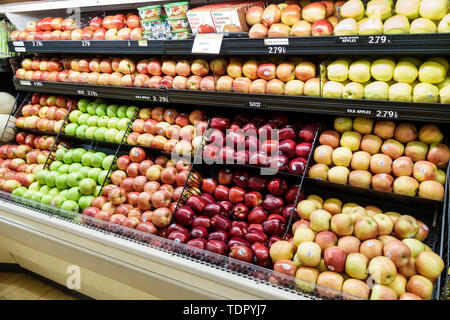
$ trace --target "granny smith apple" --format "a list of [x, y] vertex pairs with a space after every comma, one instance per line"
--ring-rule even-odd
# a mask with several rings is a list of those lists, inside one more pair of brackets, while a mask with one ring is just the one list
[[58, 195], [59, 196], [64, 200], [67, 200], [68, 192], [69, 189], [64, 189], [66, 190], [61, 190]]
[[100, 116], [95, 115], [90, 116], [87, 120], [87, 123], [86, 124], [90, 127], [95, 127], [99, 126], [97, 124], [99, 117]]
[[89, 115], [96, 115], [96, 108], [97, 108], [99, 104], [95, 102], [90, 102], [92, 103], [89, 103], [87, 107], [87, 111]]
[[59, 167], [57, 171], [62, 174], [64, 173], [68, 173], [69, 171], [70, 165], [68, 164], [63, 164], [63, 165]]
[[109, 105], [105, 104], [99, 104], [96, 109], [96, 115], [100, 117], [105, 116], [106, 116], [107, 112], [106, 114], [107, 106]]
[[69, 189], [68, 188], [67, 196], [67, 200], [69, 200], [78, 201], [81, 195], [78, 187], [73, 187]]
[[78, 170], [78, 171], [81, 175], [83, 178], [83, 179], [88, 177], [88, 174], [89, 172], [92, 168], [84, 166], [83, 167]]
[[67, 175], [66, 182], [68, 187], [77, 187], [82, 179], [82, 175], [78, 172], [72, 172]]
[[89, 178], [85, 178], [80, 181], [78, 187], [80, 192], [85, 195], [92, 195], [94, 192], [97, 185], [95, 181], [93, 179]]
[[104, 139], [105, 132], [107, 131], [107, 128], [103, 127], [99, 128], [96, 129], [98, 130], [96, 130], [94, 135], [94, 139], [97, 140], [103, 141]]
[[115, 156], [113, 155], [109, 155], [103, 159], [102, 164], [102, 168], [105, 170], [109, 170], [109, 169], [113, 163]]
[[99, 173], [103, 170], [100, 168], [90, 168], [88, 173], [87, 176], [87, 177], [92, 179], [96, 181], [98, 181], [98, 177]]
[[[125, 130], [121, 130], [120, 132], [119, 130], [115, 137], [115, 142], [117, 143], [121, 143], [123, 139], [126, 134], [126, 131]], [[126, 143], [126, 140], [125, 141]]]
[[36, 191], [34, 190], [28, 190], [30, 189], [26, 190], [23, 194], [23, 197], [27, 199], [31, 199], [33, 195]]
[[79, 100], [77, 105], [78, 105], [79, 110], [82, 112], [87, 112], [87, 107], [90, 102], [88, 99], [84, 98], [83, 98]]
[[55, 183], [55, 184], [57, 188], [62, 190], [67, 189], [68, 186], [66, 181], [67, 181], [68, 174], [61, 174], [56, 178]]
[[86, 150], [82, 148], [77, 148], [72, 150], [72, 156], [73, 162], [80, 163], [81, 163], [81, 159], [82, 157], [86, 152]]
[[99, 173], [98, 178], [98, 183], [101, 185], [103, 185], [106, 179], [108, 174], [108, 170], [103, 170]]
[[44, 194], [49, 194], [49, 193], [51, 189], [49, 186], [45, 185], [44, 185], [40, 187], [39, 191], [43, 194], [46, 195]]
[[40, 201], [43, 195], [40, 191], [35, 191], [32, 196], [31, 199], [35, 201]]
[[48, 193], [49, 195], [54, 196], [58, 195], [60, 191], [55, 187], [53, 189], [52, 187]]
[[111, 117], [111, 119], [110, 117], [107, 125], [107, 128], [111, 129], [112, 128], [116, 128], [117, 130], [117, 126], [119, 119], [120, 118], [115, 117]]
[[83, 210], [88, 207], [90, 207], [94, 198], [93, 196], [87, 195], [88, 196], [84, 195], [86, 196], [81, 196], [79, 200], [78, 199], [78, 204], [81, 210]]
[[64, 130], [65, 134], [70, 135], [75, 135], [76, 133], [76, 131], [79, 125], [76, 123], [71, 123], [67, 125]]
[[64, 163], [69, 164], [73, 163], [72, 152], [72, 150], [68, 150], [64, 155], [63, 159]]
[[56, 195], [58, 196], [54, 196], [51, 200], [50, 205], [52, 206], [61, 207], [62, 203], [67, 200], [65, 199], [67, 198], [65, 198], [60, 195]]
[[96, 152], [92, 155], [91, 160], [91, 166], [94, 167], [98, 167], [100, 168], [104, 159], [107, 155], [105, 153], [101, 152]]
[[45, 184], [49, 186], [50, 187], [55, 187], [56, 185], [56, 179], [60, 174], [56, 171], [50, 171], [45, 177]]
[[87, 151], [82, 157], [81, 162], [83, 166], [87, 166], [90, 167], [92, 162], [91, 163], [91, 159], [94, 154], [94, 152], [92, 151]]
[[51, 171], [58, 171], [59, 167], [61, 167], [63, 164], [63, 162], [56, 160], [57, 161], [53, 161], [50, 165], [50, 167], [49, 167]]
[[23, 197], [23, 194], [28, 190], [27, 188], [22, 186], [22, 187], [17, 188], [12, 191], [12, 194], [18, 196]]
[[78, 212], [79, 210], [79, 206], [77, 202], [75, 201], [69, 200], [67, 200], [62, 203], [61, 208], [65, 210], [74, 211]]
[[87, 125], [80, 125], [77, 129], [75, 135], [76, 133], [76, 136], [80, 138], [84, 138], [85, 136], [85, 132], [88, 127]]
[[51, 203], [52, 198], [54, 197], [53, 195], [45, 194], [44, 194], [41, 199], [41, 202], [45, 204], [50, 205]]
[[106, 131], [104, 136], [104, 140], [110, 142], [115, 142], [116, 135], [120, 131], [114, 128], [111, 128]]
[[81, 163], [74, 163], [72, 164], [71, 164], [69, 168], [69, 172], [67, 173], [79, 172], [80, 170], [83, 166]]
[[123, 105], [121, 106], [117, 109], [117, 117], [122, 118], [126, 118], [127, 115], [126, 114], [128, 107], [128, 106]]
[[107, 125], [109, 121], [110, 118], [107, 116], [102, 116], [98, 119], [97, 124], [97, 126], [100, 127], [107, 127]]
[[88, 127], [85, 132], [85, 138], [89, 139], [93, 139], [94, 138], [95, 132], [98, 128], [96, 127]]
[[42, 185], [40, 184], [38, 184], [40, 183], [36, 181], [32, 183], [28, 188], [28, 190], [37, 191], [39, 191]]
[[101, 189], [102, 188], [101, 185], [97, 185], [95, 190], [93, 196], [96, 197], [100, 195]]
[[128, 125], [130, 121], [130, 119], [126, 118], [122, 118], [118, 121], [117, 125], [117, 129], [120, 130], [126, 130], [128, 127]]
[[46, 180], [46, 177], [50, 171], [45, 169], [41, 170], [36, 174], [36, 179], [39, 184], [44, 185]]
[[75, 110], [71, 112], [69, 116], [69, 119], [71, 123], [78, 123], [78, 120], [79, 116], [83, 114], [80, 110]]
[[103, 98], [98, 97], [93, 101], [99, 104], [104, 104], [108, 102]]
[[87, 121], [91, 115], [88, 114], [88, 113], [85, 113], [81, 114], [78, 118], [77, 124], [78, 123], [80, 125], [86, 125], [87, 123]]
[[132, 118], [135, 112], [139, 112], [139, 107], [135, 106], [129, 106], [127, 109], [126, 113], [126, 117], [130, 119]]
[[107, 115], [110, 117], [117, 117], [118, 105], [114, 104], [110, 104], [112, 105], [108, 105], [107, 110]]
[[59, 161], [63, 161], [63, 158], [65, 154], [67, 151], [67, 149], [63, 147], [62, 148], [58, 148], [58, 149], [55, 154], [56, 159]]

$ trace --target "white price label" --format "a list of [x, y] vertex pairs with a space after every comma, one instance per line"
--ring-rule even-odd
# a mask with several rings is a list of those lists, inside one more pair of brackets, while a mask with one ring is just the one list
[[24, 42], [22, 41], [14, 41], [13, 44], [13, 46], [24, 46]]
[[381, 44], [390, 43], [391, 41], [388, 37], [384, 35], [380, 36], [376, 35], [377, 36], [369, 36], [368, 43], [371, 44]]
[[24, 47], [15, 47], [15, 52], [26, 52], [26, 48]]
[[398, 113], [397, 111], [387, 110], [376, 110], [376, 117], [383, 118], [398, 118]]
[[30, 86], [32, 85], [30, 81], [26, 81], [22, 80], [20, 82], [21, 85], [25, 85]]
[[138, 46], [141, 47], [147, 47], [148, 45], [148, 44], [147, 40], [138, 40]]
[[193, 44], [191, 53], [210, 54], [219, 54], [220, 52], [222, 42], [223, 38], [223, 34], [196, 34]]
[[269, 39], [264, 39], [264, 44], [267, 46], [278, 46], [289, 45], [289, 38], [271, 38], [273, 39], [267, 38]]
[[89, 40], [81, 40], [81, 43], [82, 47], [89, 47], [91, 44]]

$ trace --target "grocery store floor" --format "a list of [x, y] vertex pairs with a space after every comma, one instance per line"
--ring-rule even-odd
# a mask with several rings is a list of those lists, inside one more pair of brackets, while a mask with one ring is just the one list
[[26, 273], [4, 272], [0, 272], [0, 300], [78, 300], [78, 298], [61, 290], [53, 285], [43, 281], [32, 274], [25, 272]]

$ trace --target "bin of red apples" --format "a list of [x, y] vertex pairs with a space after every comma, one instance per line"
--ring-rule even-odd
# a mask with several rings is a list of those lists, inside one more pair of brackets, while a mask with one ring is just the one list
[[428, 124], [420, 126], [410, 122], [396, 122], [389, 120], [377, 120], [359, 117], [355, 118], [337, 117], [334, 121], [334, 128], [322, 132], [318, 140], [319, 144], [314, 151], [314, 159], [316, 163], [308, 170], [308, 177], [315, 179], [326, 180], [337, 183], [347, 184], [357, 187], [410, 196], [415, 196], [440, 201], [444, 199], [446, 176], [446, 170], [450, 156], [449, 148], [444, 141], [444, 135], [438, 125]]
[[82, 214], [120, 225], [165, 237], [167, 233], [167, 227], [170, 223], [185, 182], [189, 173], [190, 165], [181, 160], [176, 162], [163, 155], [157, 156], [147, 155], [143, 149], [138, 147], [132, 147], [128, 155], [119, 156], [116, 162], [118, 168], [110, 176], [111, 184], [104, 186], [101, 196], [96, 197], [92, 202], [92, 206], [85, 209]]
[[195, 110], [189, 113], [180, 111], [174, 108], [154, 107], [156, 108], [141, 108], [139, 112], [138, 117], [132, 124], [132, 131], [127, 138], [127, 143], [131, 145], [137, 145], [159, 149], [167, 153], [174, 152], [179, 155], [192, 155], [194, 150], [201, 144], [203, 134], [207, 125], [205, 112], [202, 110]]
[[315, 138], [319, 129], [319, 125], [314, 123], [305, 123], [301, 121], [291, 121], [286, 114], [278, 114], [270, 116], [263, 114], [252, 115], [243, 113], [237, 115], [233, 118], [221, 116], [211, 118], [205, 135], [207, 143], [203, 149], [203, 161], [210, 162], [233, 164], [234, 163], [255, 165], [293, 174], [302, 175], [306, 168]]

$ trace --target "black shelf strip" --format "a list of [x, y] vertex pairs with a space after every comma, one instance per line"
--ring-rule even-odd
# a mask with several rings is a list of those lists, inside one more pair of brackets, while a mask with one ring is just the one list
[[[279, 55], [316, 54], [351, 55], [362, 54], [450, 54], [450, 33], [434, 33], [430, 34], [411, 34], [377, 35], [296, 37], [282, 38], [281, 44], [277, 44], [277, 38], [223, 38], [220, 54], [227, 55], [256, 55], [275, 54]], [[8, 41], [10, 52], [75, 53], [139, 54], [158, 54], [191, 55], [193, 39], [185, 40], [119, 40], [115, 41], [103, 40], [72, 40], [50, 41]], [[287, 39], [288, 44], [284, 43]]]
[[450, 108], [449, 104], [431, 103], [401, 102], [394, 101], [345, 99], [299, 96], [256, 94], [210, 91], [178, 90], [171, 90], [130, 87], [119, 87], [59, 82], [40, 82], [19, 80], [15, 79], [14, 83], [16, 90], [72, 95], [111, 98], [126, 100], [131, 100], [164, 103], [168, 102], [192, 105], [202, 105], [214, 107], [261, 109], [280, 111], [348, 116], [361, 116], [365, 117], [415, 121], [421, 121], [441, 123], [450, 123]]

